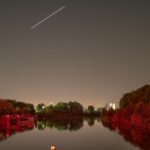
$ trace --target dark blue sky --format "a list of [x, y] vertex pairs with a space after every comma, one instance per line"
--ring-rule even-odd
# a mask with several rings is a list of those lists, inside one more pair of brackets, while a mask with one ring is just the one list
[[[0, 76], [0, 98], [9, 98], [29, 102], [36, 104], [42, 101], [47, 104], [51, 102], [55, 103], [61, 101], [75, 100], [80, 102], [85, 105], [91, 104], [98, 105], [105, 105], [105, 103], [113, 101], [118, 101], [124, 93], [133, 90], [150, 82], [150, 71], [149, 67], [150, 61], [149, 57], [150, 55], [150, 14], [149, 3], [142, 1], [114, 0], [113, 2], [109, 0], [84, 0], [76, 1], [70, 0], [66, 1], [56, 0], [32, 0], [28, 1], [22, 0], [15, 0], [11, 1], [1, 1], [0, 4]], [[46, 17], [65, 4], [66, 8], [39, 26], [34, 31], [29, 28]]]

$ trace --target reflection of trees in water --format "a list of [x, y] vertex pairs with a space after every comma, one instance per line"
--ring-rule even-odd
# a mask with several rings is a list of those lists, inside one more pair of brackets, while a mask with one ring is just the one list
[[6, 138], [5, 132], [3, 131], [1, 131], [0, 134], [0, 141], [7, 139]]
[[[82, 128], [84, 124], [84, 120], [85, 121], [87, 122], [89, 126], [94, 126], [95, 120], [100, 121], [100, 119], [96, 117], [82, 117], [66, 118], [60, 119], [62, 118], [54, 118], [48, 119], [44, 117], [35, 117], [33, 122], [32, 120], [32, 122], [25, 120], [21, 123], [21, 122], [20, 121], [18, 125], [13, 124], [15, 123], [11, 121], [10, 123], [14, 123], [9, 125], [11, 126], [8, 127], [4, 125], [3, 128], [1, 125], [0, 128], [0, 141], [5, 140], [13, 135], [14, 135], [19, 132], [19, 133], [23, 133], [21, 132], [32, 130], [36, 127], [40, 130], [44, 130], [46, 128], [55, 128], [59, 130], [60, 131], [68, 130], [69, 131], [76, 131]], [[23, 124], [22, 124], [23, 122], [25, 123]]]
[[31, 116], [21, 116], [21, 117], [18, 115], [12, 115], [12, 116], [7, 115], [5, 116], [1, 116], [0, 119], [0, 141], [5, 140], [13, 135], [17, 134], [15, 133], [20, 133], [34, 129], [35, 121], [34, 123], [35, 119], [35, 116], [29, 115]]
[[[7, 138], [11, 137], [17, 133], [23, 133], [24, 132], [33, 130], [34, 127], [32, 128], [25, 127], [23, 128], [22, 129], [18, 131], [15, 129], [6, 129], [0, 130], [0, 141], [7, 140]], [[7, 131], [10, 130], [9, 132]], [[8, 132], [8, 133], [7, 134], [7, 132]]]
[[53, 129], [51, 128], [55, 128], [59, 130], [59, 131], [66, 130], [72, 131], [75, 130], [73, 131], [80, 129], [82, 126], [83, 128], [83, 118], [79, 118], [77, 119], [62, 119], [64, 120], [60, 119], [47, 119], [49, 120], [42, 119], [38, 120], [37, 125], [38, 129], [39, 129], [41, 130], [46, 128], [47, 127]]
[[88, 124], [90, 126], [94, 126], [96, 118], [92, 117], [88, 117], [84, 119]]
[[112, 130], [116, 131], [123, 136], [125, 140], [136, 146], [137, 146], [143, 150], [150, 150], [150, 109], [150, 103], [143, 103], [143, 101], [139, 101], [138, 103], [127, 106], [125, 108], [119, 109], [116, 111], [111, 110], [109, 111], [103, 111], [102, 120], [103, 125], [106, 127], [107, 127]]
[[79, 118], [65, 119], [50, 119], [40, 118], [37, 123], [37, 128], [40, 130], [42, 130], [46, 128], [47, 127], [52, 128], [50, 129], [54, 128], [58, 129], [60, 131], [67, 130], [71, 131], [75, 131], [81, 129], [83, 126], [83, 122], [85, 121], [87, 122], [89, 126], [93, 126], [95, 122], [95, 121], [97, 118], [92, 117], [82, 118], [83, 117]]
[[18, 131], [14, 130], [16, 129], [11, 129], [8, 135], [7, 130], [8, 129], [4, 129], [0, 131], [0, 141], [8, 140], [6, 139], [9, 138], [16, 134], [17, 133], [23, 133], [24, 132], [33, 130], [33, 128], [23, 128], [22, 130]]
[[150, 148], [150, 130], [149, 126], [145, 127], [144, 126], [139, 128], [137, 127], [128, 126], [127, 124], [121, 124], [117, 126], [112, 122], [105, 122], [103, 119], [102, 124], [106, 127], [108, 128], [112, 131], [116, 131], [117, 129], [118, 135], [119, 133], [122, 137], [123, 135], [124, 140], [130, 143], [135, 146], [140, 148], [142, 150], [149, 150]]

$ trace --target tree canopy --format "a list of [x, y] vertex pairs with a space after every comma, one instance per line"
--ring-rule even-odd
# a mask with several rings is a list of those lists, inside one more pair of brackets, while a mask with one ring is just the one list
[[17, 102], [16, 100], [4, 99], [0, 99], [0, 115], [7, 114], [19, 114], [26, 113], [33, 114], [35, 113], [34, 106], [33, 104], [23, 103], [25, 102], [19, 102], [19, 101]]
[[120, 108], [123, 108], [131, 104], [136, 104], [141, 101], [144, 103], [150, 103], [150, 85], [146, 85], [134, 91], [124, 94], [120, 101], [119, 106], [120, 104]]

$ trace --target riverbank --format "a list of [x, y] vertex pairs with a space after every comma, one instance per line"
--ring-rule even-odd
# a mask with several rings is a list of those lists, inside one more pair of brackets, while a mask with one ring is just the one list
[[91, 117], [100, 117], [101, 115], [102, 114], [95, 112], [97, 113], [89, 113], [91, 114], [85, 113], [75, 113], [61, 112], [54, 112], [50, 113], [36, 113], [36, 116], [39, 118], [54, 119], [72, 119], [76, 118]]

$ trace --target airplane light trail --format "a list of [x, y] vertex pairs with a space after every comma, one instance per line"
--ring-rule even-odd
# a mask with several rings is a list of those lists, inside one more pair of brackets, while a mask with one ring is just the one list
[[63, 6], [48, 16], [44, 19], [39, 22], [30, 28], [32, 30], [38, 26], [45, 21], [59, 12], [65, 8], [65, 6]]

